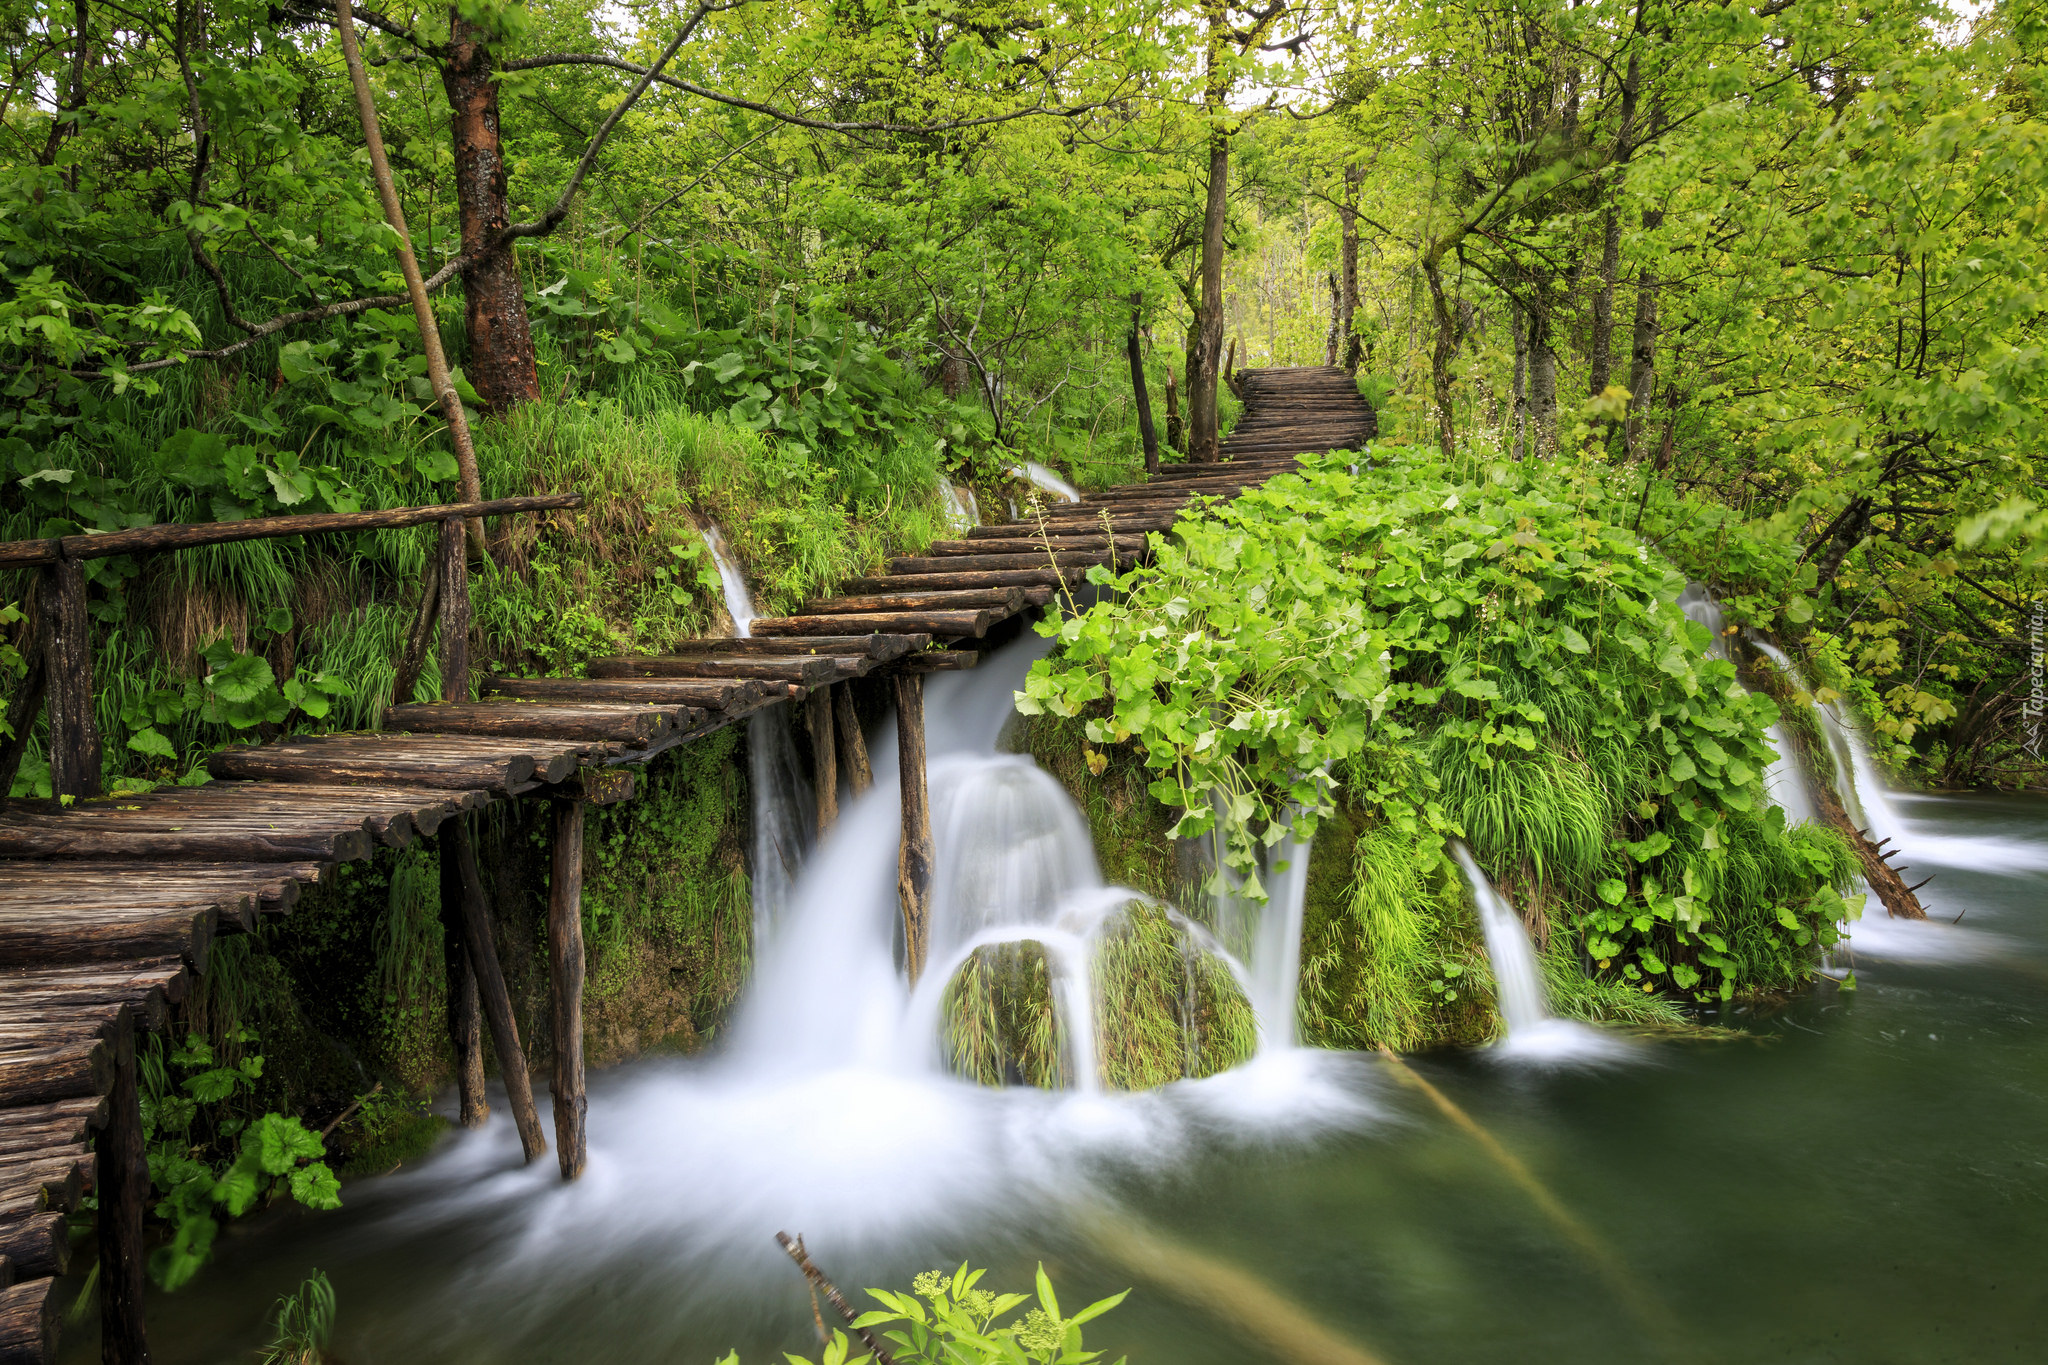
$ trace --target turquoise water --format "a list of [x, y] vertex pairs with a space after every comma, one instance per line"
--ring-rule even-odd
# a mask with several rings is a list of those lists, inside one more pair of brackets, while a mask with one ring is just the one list
[[[733, 1183], [805, 1185], [813, 1254], [842, 1284], [904, 1286], [915, 1271], [970, 1259], [1021, 1290], [1042, 1258], [1069, 1302], [1135, 1285], [1089, 1340], [1138, 1364], [1297, 1361], [1211, 1282], [1191, 1286], [1176, 1258], [1184, 1251], [1235, 1268], [1386, 1365], [1483, 1361], [1999, 1362], [2048, 1359], [2048, 876], [1928, 867], [1930, 914], [1960, 925], [1874, 926], [1853, 963], [1857, 990], [1826, 984], [1776, 1010], [1727, 1012], [1728, 1041], [1647, 1044], [1626, 1065], [1556, 1073], [1511, 1069], [1480, 1053], [1411, 1058], [1414, 1069], [1499, 1143], [1556, 1202], [1549, 1214], [1485, 1147], [1377, 1058], [1326, 1057], [1310, 1108], [1290, 1119], [1283, 1101], [1254, 1125], [1196, 1115], [1091, 1148], [1117, 1153], [1047, 1170], [1020, 1159], [978, 1164], [947, 1144], [892, 1166], [900, 1151], [877, 1151], [872, 1181], [835, 1185], [800, 1156], [862, 1141], [913, 1149], [941, 1124], [968, 1124], [962, 1139], [1003, 1149], [1015, 1122], [1000, 1105], [926, 1117], [919, 1098], [854, 1085], [772, 1112], [777, 1166], [740, 1166], [690, 1131], [707, 1100], [613, 1111], [635, 1117], [633, 1178], [609, 1190], [600, 1143], [585, 1206], [553, 1195], [544, 1172], [516, 1173], [505, 1126], [455, 1141], [414, 1173], [352, 1185], [340, 1214], [272, 1217], [235, 1230], [194, 1285], [149, 1304], [156, 1359], [165, 1365], [245, 1359], [274, 1298], [319, 1265], [339, 1292], [339, 1356], [350, 1362], [673, 1362], [706, 1365], [734, 1345], [752, 1362], [811, 1347], [810, 1306], [797, 1273], [773, 1249], [773, 1194]], [[2048, 803], [2028, 798], [1906, 799], [1904, 814], [1927, 832], [1996, 840], [2048, 839]], [[608, 1111], [691, 1072], [656, 1062], [597, 1078], [592, 1133]], [[1104, 1253], [1091, 1218], [1165, 1239], [1167, 1255], [1142, 1267]], [[67, 1360], [95, 1357], [89, 1329], [69, 1334]]]

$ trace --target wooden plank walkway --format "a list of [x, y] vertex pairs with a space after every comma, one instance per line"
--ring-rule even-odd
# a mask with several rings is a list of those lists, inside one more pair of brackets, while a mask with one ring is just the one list
[[[1298, 454], [1362, 445], [1373, 416], [1341, 369], [1245, 371], [1246, 408], [1217, 465], [1172, 465], [1152, 480], [1049, 506], [1033, 522], [981, 527], [845, 585], [842, 596], [806, 603], [799, 615], [755, 620], [750, 636], [695, 640], [663, 656], [595, 659], [584, 678], [486, 678], [480, 698], [392, 706], [382, 732], [294, 737], [213, 755], [208, 785], [73, 802], [0, 801], [0, 1365], [40, 1365], [55, 1358], [55, 1282], [69, 1264], [66, 1218], [86, 1190], [135, 1180], [134, 1031], [160, 1028], [206, 964], [216, 935], [250, 931], [332, 876], [336, 865], [451, 831], [442, 841], [444, 898], [460, 899], [472, 961], [502, 1058], [518, 1059], [508, 1084], [529, 1157], [546, 1148], [518, 1091], [528, 1083], [509, 1011], [493, 1015], [495, 961], [462, 817], [488, 803], [535, 797], [554, 801], [557, 867], [550, 908], [550, 933], [580, 934], [573, 869], [564, 889], [563, 851], [579, 849], [582, 804], [620, 799], [631, 787], [620, 778], [668, 749], [784, 701], [806, 700], [822, 763], [867, 767], [843, 682], [876, 674], [894, 677], [906, 734], [915, 728], [921, 774], [921, 675], [972, 664], [1094, 565], [1138, 561], [1196, 495], [1229, 497], [1293, 465]], [[132, 1228], [111, 1230], [102, 1193], [103, 1278], [140, 1295], [140, 1204], [123, 1201]], [[582, 1168], [580, 1041], [573, 1072], [556, 1075], [556, 1120], [565, 1177]], [[581, 938], [556, 952], [556, 1011], [580, 1021]], [[445, 562], [460, 576], [459, 522], [444, 521]], [[62, 557], [70, 542], [35, 542], [35, 553]], [[106, 1247], [131, 1242], [112, 1273]], [[466, 585], [456, 630], [466, 634]]]

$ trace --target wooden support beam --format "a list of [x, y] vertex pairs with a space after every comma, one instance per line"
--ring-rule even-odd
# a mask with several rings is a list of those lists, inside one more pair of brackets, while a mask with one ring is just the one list
[[54, 1291], [58, 1283], [56, 1278], [35, 1278], [0, 1291], [0, 1362], [44, 1365], [57, 1359], [58, 1304]]
[[841, 685], [832, 689], [835, 718], [835, 733], [839, 747], [840, 764], [846, 769], [852, 796], [857, 798], [873, 784], [873, 775], [863, 732], [855, 710], [850, 687]]
[[529, 1073], [507, 987], [497, 953], [487, 904], [465, 818], [459, 817], [446, 823], [443, 837], [450, 839], [462, 880], [461, 912], [466, 944], [515, 1123], [518, 1129], [526, 1160], [530, 1162], [548, 1150], [535, 1107]]
[[[465, 523], [451, 519], [441, 523], [440, 600], [442, 701], [471, 701], [468, 641], [471, 622], [471, 602], [468, 573]], [[394, 704], [404, 704], [410, 698], [394, 698]]]
[[899, 897], [905, 933], [906, 972], [914, 986], [924, 969], [928, 941], [930, 896], [934, 857], [927, 785], [922, 674], [906, 673], [893, 678], [898, 715], [899, 783], [901, 807], [901, 832], [899, 850]]
[[580, 904], [581, 900], [584, 806], [577, 800], [551, 801], [551, 856], [547, 934], [549, 948], [554, 1058], [552, 1107], [562, 1179], [573, 1182], [583, 1172], [587, 1159], [587, 1099], [583, 1050], [582, 1011], [585, 963]]
[[90, 797], [101, 793], [103, 756], [94, 710], [94, 683], [86, 584], [81, 562], [61, 559], [44, 571], [39, 593], [49, 723], [48, 750], [53, 796]]
[[827, 686], [813, 689], [806, 697], [807, 717], [814, 759], [813, 780], [816, 798], [816, 819], [815, 836], [821, 839], [837, 819], [837, 747], [835, 742], [832, 694], [837, 688]]
[[490, 1112], [482, 1047], [481, 1007], [476, 974], [468, 952], [462, 912], [463, 892], [462, 878], [450, 837], [444, 835], [439, 851], [440, 897], [447, 979], [448, 1023], [455, 1059], [455, 1071], [459, 1102], [459, 1122], [466, 1128], [480, 1128], [487, 1123]]
[[144, 1141], [137, 1078], [133, 1016], [124, 1009], [113, 1040], [114, 1076], [106, 1125], [97, 1136], [95, 1189], [97, 1194], [101, 1321], [101, 1359], [104, 1365], [146, 1365], [150, 1358], [143, 1317], [146, 1282], [146, 1253], [143, 1235], [144, 1212], [150, 1201], [151, 1181]]

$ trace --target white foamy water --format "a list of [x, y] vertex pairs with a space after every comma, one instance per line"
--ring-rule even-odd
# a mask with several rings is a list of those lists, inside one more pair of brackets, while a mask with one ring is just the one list
[[1023, 478], [1039, 490], [1067, 502], [1078, 502], [1082, 499], [1077, 489], [1040, 462], [1026, 460], [1011, 467], [1010, 472], [1014, 477]]
[[1631, 1050], [1620, 1038], [1590, 1025], [1554, 1017], [1548, 1007], [1540, 963], [1527, 929], [1519, 914], [1499, 893], [1462, 841], [1450, 846], [1466, 880], [1480, 918], [1489, 959], [1496, 982], [1497, 1005], [1505, 1026], [1504, 1036], [1493, 1048], [1493, 1055], [1506, 1059], [1548, 1065], [1611, 1061], [1627, 1056]]
[[[1096, 939], [1135, 894], [1102, 882], [1086, 825], [1061, 786], [1026, 758], [993, 751], [1025, 671], [1047, 642], [1029, 635], [973, 671], [935, 676], [927, 684], [928, 775], [936, 853], [929, 969], [913, 991], [903, 977], [896, 875], [899, 822], [892, 737], [878, 736], [875, 787], [849, 804], [800, 872], [782, 917], [764, 921], [754, 977], [714, 1055], [640, 1064], [591, 1078], [588, 1173], [563, 1187], [551, 1159], [520, 1168], [516, 1138], [501, 1106], [488, 1129], [460, 1136], [422, 1172], [386, 1182], [407, 1236], [445, 1225], [491, 1240], [492, 1255], [447, 1293], [486, 1292], [509, 1321], [561, 1312], [551, 1290], [565, 1261], [644, 1277], [656, 1266], [679, 1300], [783, 1280], [773, 1231], [801, 1232], [819, 1256], [852, 1259], [1035, 1227], [1114, 1204], [1113, 1184], [1132, 1174], [1164, 1173], [1218, 1142], [1296, 1140], [1370, 1120], [1368, 1069], [1358, 1057], [1275, 1044], [1233, 1071], [1137, 1095], [1106, 1091], [1095, 1076], [1091, 959]], [[988, 1088], [950, 1076], [941, 1059], [940, 1002], [947, 975], [979, 945], [1024, 941], [1044, 944], [1069, 1045], [1073, 1089]], [[1245, 983], [1281, 967], [1226, 959]], [[1299, 900], [1280, 914], [1299, 939]], [[1291, 1039], [1291, 1027], [1260, 1021], [1264, 1034]]]
[[[784, 912], [792, 887], [808, 851], [816, 798], [794, 746], [789, 703], [782, 702], [754, 713], [747, 721], [753, 815], [752, 897], [757, 937]], [[701, 528], [721, 580], [725, 604], [737, 637], [749, 637], [756, 614], [742, 569], [717, 526], [706, 519]]]
[[955, 483], [941, 474], [938, 481], [941, 498], [940, 509], [948, 530], [957, 535], [979, 526], [981, 522], [977, 501], [972, 490], [964, 485]]
[[[1911, 817], [1905, 809], [1915, 798], [1894, 792], [1872, 754], [1869, 742], [1841, 700], [1814, 706], [1836, 764], [1836, 791], [1851, 820], [1875, 843], [1884, 844], [1893, 866], [1903, 869], [1923, 865], [1991, 872], [2048, 871], [2048, 844], [2034, 838], [1991, 838], [1951, 835]], [[1782, 649], [1768, 641], [1752, 636], [1752, 643], [1802, 691], [1812, 697], [1814, 690]], [[1906, 878], [1910, 885], [1927, 874], [1925, 870]]]

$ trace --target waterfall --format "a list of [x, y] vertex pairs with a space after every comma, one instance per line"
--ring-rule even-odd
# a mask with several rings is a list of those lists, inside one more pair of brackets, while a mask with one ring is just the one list
[[1301, 938], [1304, 920], [1311, 842], [1288, 836], [1260, 851], [1258, 877], [1267, 897], [1263, 903], [1245, 893], [1244, 884], [1227, 867], [1224, 854], [1230, 823], [1219, 801], [1210, 841], [1212, 862], [1219, 871], [1217, 888], [1212, 895], [1217, 936], [1242, 964], [1242, 980], [1260, 1024], [1260, 1051], [1298, 1047], [1298, 1006]]
[[1010, 467], [1009, 472], [1015, 477], [1025, 479], [1036, 488], [1066, 502], [1080, 502], [1081, 496], [1076, 488], [1039, 462], [1027, 460]]
[[1502, 1057], [1548, 1063], [1610, 1059], [1623, 1054], [1624, 1046], [1616, 1037], [1591, 1026], [1557, 1018], [1549, 1012], [1540, 963], [1527, 928], [1513, 906], [1503, 898], [1462, 842], [1453, 842], [1451, 850], [1462, 871], [1478, 911], [1505, 1031], [1494, 1052]]
[[948, 530], [957, 536], [981, 525], [981, 521], [975, 496], [971, 488], [954, 482], [941, 473], [938, 478], [941, 501], [941, 514]]
[[[789, 703], [781, 702], [756, 712], [747, 720], [753, 812], [752, 896], [757, 944], [783, 911], [808, 848], [815, 797], [794, 746]], [[721, 580], [725, 603], [738, 637], [749, 637], [755, 613], [745, 577], [718, 527], [706, 519], [701, 528]]]
[[1707, 628], [1713, 636], [1707, 650], [1712, 657], [1728, 661], [1725, 619], [1721, 606], [1705, 584], [1690, 581], [1676, 600], [1676, 604], [1689, 619]]

